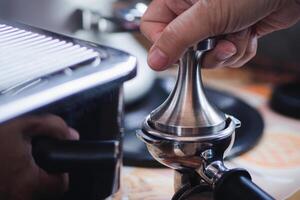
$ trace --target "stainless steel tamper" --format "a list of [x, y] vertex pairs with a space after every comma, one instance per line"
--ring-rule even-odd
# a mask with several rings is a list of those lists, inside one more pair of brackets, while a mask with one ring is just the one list
[[[240, 122], [235, 118], [222, 112], [207, 99], [205, 93], [201, 77], [201, 61], [206, 52], [210, 50], [215, 46], [215, 39], [207, 39], [188, 49], [184, 55], [180, 60], [178, 76], [175, 86], [173, 90], [165, 102], [149, 114], [143, 124], [142, 130], [138, 131], [137, 136], [145, 142], [150, 153], [157, 161], [175, 170], [183, 177], [187, 174], [192, 174], [199, 181], [190, 181], [190, 187], [197, 187], [199, 186], [208, 187], [213, 191], [214, 199], [273, 199], [253, 183], [248, 172], [242, 169], [234, 169], [230, 170], [224, 165], [223, 160], [225, 154], [231, 147], [234, 141], [235, 129], [240, 126]], [[177, 179], [175, 191], [180, 191], [184, 183], [183, 179]], [[189, 199], [181, 197], [175, 199]]]

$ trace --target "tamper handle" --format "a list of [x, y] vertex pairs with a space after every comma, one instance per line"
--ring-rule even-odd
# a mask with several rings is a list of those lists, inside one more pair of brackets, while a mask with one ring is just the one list
[[193, 46], [188, 49], [180, 60], [177, 80], [174, 88], [165, 102], [151, 113], [148, 121], [151, 127], [160, 132], [157, 136], [166, 137], [174, 136], [177, 137], [203, 137], [210, 136], [215, 137], [215, 133], [224, 129], [226, 122], [226, 117], [224, 113], [220, 111], [217, 107], [207, 100], [203, 87], [201, 75], [201, 67], [202, 59], [205, 53], [206, 52], [214, 48], [215, 44], [215, 39], [208, 39], [204, 40]]
[[215, 47], [216, 43], [216, 39], [214, 38], [209, 38], [207, 39], [206, 39], [200, 42], [194, 47], [197, 51], [204, 52], [211, 50]]
[[251, 177], [250, 177], [249, 173], [244, 170], [240, 169], [235, 169], [227, 172], [227, 174], [224, 174], [222, 178], [219, 180], [214, 189], [214, 199], [217, 200], [229, 199], [234, 200], [242, 200], [240, 199], [247, 200], [274, 200], [274, 198], [272, 197], [251, 181]]

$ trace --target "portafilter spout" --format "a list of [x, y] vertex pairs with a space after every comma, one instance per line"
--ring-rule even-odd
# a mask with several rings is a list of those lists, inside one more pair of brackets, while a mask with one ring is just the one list
[[230, 170], [226, 168], [223, 162], [224, 155], [231, 147], [234, 141], [235, 129], [240, 126], [240, 122], [232, 116], [225, 114], [207, 100], [203, 87], [201, 76], [201, 62], [205, 53], [213, 48], [215, 43], [215, 39], [207, 39], [188, 49], [180, 61], [179, 71], [175, 87], [165, 102], [149, 114], [143, 124], [142, 130], [137, 132], [137, 136], [145, 142], [150, 153], [157, 161], [183, 174], [187, 173], [198, 174], [201, 186], [204, 183], [212, 189], [214, 194], [214, 199], [249, 199], [268, 200], [273, 199], [253, 183], [248, 172], [242, 169], [236, 169]]

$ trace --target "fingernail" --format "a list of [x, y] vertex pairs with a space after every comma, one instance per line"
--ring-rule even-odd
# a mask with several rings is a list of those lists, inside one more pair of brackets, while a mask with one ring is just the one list
[[80, 137], [78, 132], [74, 129], [69, 127], [69, 132], [72, 138], [73, 139], [78, 140]]
[[217, 58], [219, 61], [223, 61], [227, 60], [233, 56], [233, 54], [234, 56], [236, 52], [234, 51], [221, 51], [216, 54]]
[[161, 69], [168, 65], [169, 59], [167, 55], [158, 48], [157, 47], [153, 47], [153, 49], [151, 49], [148, 59], [148, 62], [150, 66], [156, 69]]

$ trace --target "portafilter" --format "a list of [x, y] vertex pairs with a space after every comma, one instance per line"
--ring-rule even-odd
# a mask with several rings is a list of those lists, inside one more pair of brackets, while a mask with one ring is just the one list
[[[215, 39], [207, 39], [188, 49], [180, 61], [177, 81], [173, 90], [165, 102], [156, 109], [150, 113], [144, 122], [142, 128], [137, 134], [140, 139], [145, 142], [150, 153], [157, 161], [175, 170], [183, 177], [188, 174], [194, 174], [192, 179], [197, 180], [196, 183], [189, 183], [190, 187], [198, 187], [209, 188], [213, 193], [215, 199], [274, 199], [252, 182], [250, 175], [245, 169], [228, 169], [224, 164], [223, 160], [227, 151], [229, 151], [234, 141], [235, 133], [235, 129], [240, 126], [240, 121], [234, 117], [224, 113], [211, 103], [206, 97], [201, 78], [201, 61], [206, 52], [212, 49], [215, 45]], [[175, 180], [176, 189], [177, 193], [181, 191], [184, 185], [181, 178]], [[190, 199], [177, 194], [172, 199]]]

